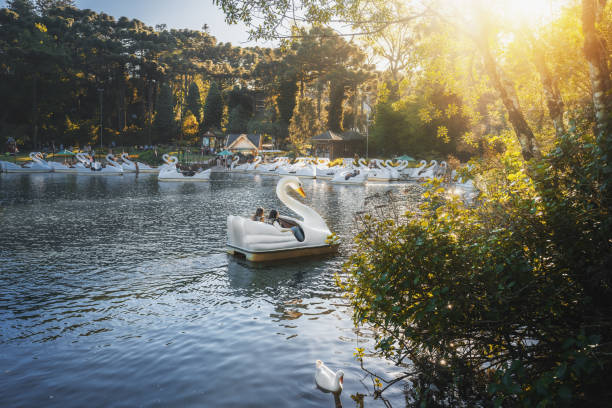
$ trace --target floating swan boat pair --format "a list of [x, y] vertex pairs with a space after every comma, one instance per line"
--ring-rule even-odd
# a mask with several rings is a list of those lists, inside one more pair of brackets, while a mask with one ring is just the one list
[[[386, 182], [391, 181], [391, 173], [387, 168], [383, 168], [381, 164], [383, 160], [374, 159], [371, 161], [374, 165], [374, 167], [367, 170], [367, 177], [368, 181], [377, 181]], [[360, 159], [359, 162], [362, 167], [365, 167], [365, 161], [362, 159]]]
[[60, 163], [51, 162], [55, 172], [62, 173], [70, 173], [84, 175], [123, 175], [123, 170], [120, 164], [116, 162], [115, 157], [111, 154], [106, 155], [106, 162], [104, 166], [101, 161], [93, 161], [91, 157], [84, 153], [76, 153], [75, 158], [79, 161], [74, 165], [68, 165]]
[[368, 171], [360, 168], [356, 168], [352, 170], [346, 170], [337, 172], [331, 180], [331, 183], [338, 184], [361, 185], [365, 184], [368, 180]]
[[122, 175], [123, 171], [120, 165], [116, 162], [111, 154], [106, 156], [107, 165], [103, 165], [100, 161], [93, 161], [90, 157], [83, 153], [79, 153], [75, 156], [79, 162], [74, 165], [66, 165], [62, 163], [52, 162], [48, 162], [43, 159], [41, 152], [32, 152], [29, 157], [32, 161], [21, 166], [8, 162], [2, 162], [2, 170], [11, 173], [44, 173], [48, 172], [69, 173], [95, 175]]
[[111, 176], [114, 175], [123, 175], [123, 170], [122, 166], [118, 163], [113, 155], [109, 153], [106, 156], [106, 163], [104, 164], [99, 161], [92, 161], [88, 160], [86, 155], [82, 154], [77, 154], [77, 159], [81, 161], [82, 166], [78, 166], [77, 174], [105, 175]]
[[[321, 216], [314, 210], [288, 195], [288, 190], [294, 190], [303, 197], [305, 196], [300, 180], [294, 176], [286, 176], [279, 180], [276, 189], [277, 196], [287, 207], [300, 216], [302, 220], [286, 216], [278, 217], [283, 228], [279, 229], [271, 224], [256, 221], [240, 216], [227, 216], [227, 252], [254, 262], [269, 261], [336, 252], [339, 244]], [[289, 228], [299, 229], [303, 234], [304, 239], [300, 241]]]
[[0, 162], [0, 170], [9, 173], [44, 173], [53, 171], [53, 167], [50, 166], [49, 163], [44, 160], [40, 152], [31, 152], [29, 156], [32, 161], [21, 165], [5, 161]]
[[160, 167], [158, 178], [159, 181], [183, 181], [204, 182], [210, 180], [211, 169], [204, 170], [196, 172], [190, 171], [180, 171], [177, 166], [179, 158], [165, 154], [162, 157], [166, 163]]
[[398, 162], [396, 166], [394, 166], [391, 160], [386, 160], [384, 163], [386, 167], [390, 173], [391, 180], [399, 180], [400, 178], [401, 171], [405, 169], [408, 165], [408, 161], [398, 160]]
[[91, 175], [123, 175], [124, 171], [121, 164], [117, 160], [113, 154], [107, 154], [105, 158], [105, 162], [99, 161], [94, 161], [91, 156], [85, 153], [77, 153], [74, 157], [79, 161], [75, 164], [71, 164], [67, 165], [62, 163], [54, 162], [48, 162], [53, 167], [55, 172], [62, 173], [86, 174]]
[[288, 175], [303, 178], [316, 178], [316, 165], [312, 161], [313, 159], [305, 157], [300, 157], [295, 160], [295, 163], [279, 167], [279, 171], [278, 174], [282, 176]]
[[365, 184], [368, 179], [368, 170], [364, 160], [365, 159], [360, 159], [357, 166], [354, 164], [353, 159], [343, 159], [343, 166], [335, 172], [334, 176], [331, 179], [331, 183], [338, 184], [361, 185]]
[[92, 174], [91, 163], [91, 158], [84, 153], [77, 153], [75, 156], [78, 162], [75, 164], [66, 164], [54, 162], [50, 162], [54, 169], [54, 172], [61, 173], [86, 174]]
[[422, 159], [417, 167], [407, 167], [401, 170], [400, 173], [401, 176], [411, 179], [415, 179], [417, 178], [419, 173], [424, 170], [427, 165], [427, 161], [423, 160]]
[[425, 180], [434, 178], [437, 172], [438, 166], [438, 162], [435, 160], [431, 160], [430, 165], [423, 170], [422, 170], [417, 174], [416, 178]]
[[246, 162], [246, 163], [239, 164], [240, 157], [236, 156], [235, 156], [231, 164], [230, 170], [233, 172], [241, 173], [242, 172], [247, 172], [248, 168], [250, 167], [251, 163]]
[[256, 172], [257, 168], [262, 161], [262, 157], [261, 156], [257, 156], [253, 161], [254, 162], [249, 163], [245, 170], [248, 172]]
[[284, 163], [284, 158], [282, 157], [277, 157], [272, 160], [272, 162], [260, 164], [259, 165], [256, 170], [257, 173], [262, 174], [270, 174], [275, 175], [275, 171], [280, 165]]
[[95, 162], [91, 163], [91, 168], [94, 174], [98, 172], [102, 175], [123, 175], [124, 172], [122, 166], [118, 163], [113, 155], [110, 153], [106, 155], [106, 166], [102, 167], [101, 162]]

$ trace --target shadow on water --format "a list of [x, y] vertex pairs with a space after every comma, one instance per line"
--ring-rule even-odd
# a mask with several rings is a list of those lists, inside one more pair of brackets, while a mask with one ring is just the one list
[[292, 293], [297, 292], [303, 287], [307, 281], [317, 280], [317, 276], [325, 272], [324, 263], [321, 259], [298, 259], [264, 263], [254, 263], [233, 257], [228, 255], [228, 259], [227, 272], [230, 286], [239, 291], [249, 294], [262, 293], [278, 295], [280, 291]]
[[[315, 384], [316, 389], [325, 394], [330, 394], [333, 396], [334, 406], [336, 408], [343, 408], [343, 406], [340, 397], [342, 391], [338, 392], [332, 392], [328, 390], [326, 390]], [[363, 403], [362, 402], [361, 407], [363, 407]]]

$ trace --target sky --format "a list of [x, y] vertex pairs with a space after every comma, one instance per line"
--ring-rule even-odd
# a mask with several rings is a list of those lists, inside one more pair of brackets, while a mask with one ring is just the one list
[[[217, 38], [219, 42], [230, 42], [234, 45], [239, 46], [251, 45], [271, 46], [271, 43], [263, 43], [247, 42], [248, 38], [247, 30], [244, 25], [229, 25], [225, 23], [223, 12], [209, 0], [76, 0], [77, 7], [83, 9], [91, 9], [98, 12], [103, 12], [113, 16], [117, 19], [123, 16], [130, 18], [135, 18], [153, 27], [157, 24], [165, 23], [170, 28], [186, 28], [200, 30], [204, 24], [208, 24], [210, 34]], [[5, 0], [0, 0], [0, 8], [6, 5]]]

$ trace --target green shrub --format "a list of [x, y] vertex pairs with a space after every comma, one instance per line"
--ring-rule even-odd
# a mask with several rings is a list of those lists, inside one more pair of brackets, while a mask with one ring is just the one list
[[419, 213], [409, 213], [397, 220], [382, 220], [367, 216], [356, 239], [357, 249], [345, 266], [347, 279], [340, 281], [353, 305], [355, 324], [375, 327], [377, 352], [399, 364], [414, 365], [412, 395], [415, 402], [439, 406], [456, 406], [458, 402], [491, 406], [605, 406], [610, 398], [609, 375], [612, 356], [612, 269], [610, 197], [605, 160], [595, 145], [572, 134], [562, 138], [545, 158], [525, 169], [517, 154], [506, 152], [496, 166], [479, 168], [486, 180], [476, 205], [469, 206], [433, 182]]
[[143, 162], [147, 164], [155, 166], [163, 164], [162, 156], [163, 154], [159, 149], [156, 156], [154, 150], [146, 150], [138, 155], [138, 161]]

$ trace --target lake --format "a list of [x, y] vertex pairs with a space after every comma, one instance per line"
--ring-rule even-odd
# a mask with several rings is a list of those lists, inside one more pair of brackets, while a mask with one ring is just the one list
[[[251, 215], [256, 206], [288, 212], [274, 194], [277, 178], [270, 176], [214, 173], [209, 183], [158, 183], [157, 176], [127, 174], [121, 177], [80, 176], [68, 174], [0, 174], [0, 405], [4, 407], [30, 406], [63, 407], [101, 406], [300, 407], [335, 407], [334, 397], [317, 389], [314, 382], [315, 360], [320, 359], [332, 369], [346, 372], [340, 402], [345, 407], [356, 406], [361, 393], [366, 407], [384, 407], [383, 402], [372, 398], [372, 384], [353, 355], [356, 347], [372, 346], [371, 333], [354, 329], [349, 308], [333, 277], [340, 272], [355, 232], [353, 214], [364, 206], [364, 197], [392, 189], [400, 195], [407, 184], [369, 184], [365, 186], [342, 186], [319, 180], [302, 180], [308, 198], [301, 200], [318, 211], [342, 240], [341, 253], [334, 257], [292, 260], [270, 265], [254, 265], [230, 257], [224, 252], [227, 214]], [[368, 369], [390, 376], [398, 370], [382, 359], [366, 358]], [[394, 407], [406, 405], [401, 385], [384, 393]], [[406, 195], [406, 200], [415, 203], [417, 195]]]

